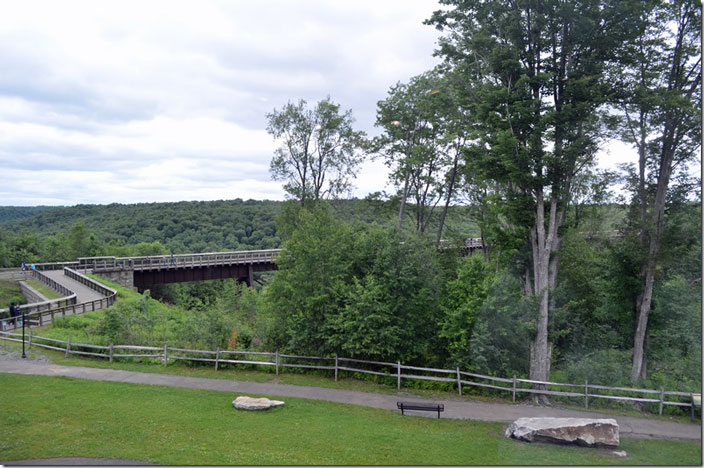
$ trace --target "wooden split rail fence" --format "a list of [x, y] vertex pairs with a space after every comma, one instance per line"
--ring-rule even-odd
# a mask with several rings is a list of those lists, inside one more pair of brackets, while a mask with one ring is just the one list
[[[336, 356], [332, 357], [300, 356], [266, 352], [230, 350], [198, 350], [165, 346], [161, 347], [126, 345], [101, 346], [34, 336], [30, 333], [28, 337], [29, 348], [33, 346], [64, 352], [66, 356], [74, 355], [104, 358], [112, 362], [117, 359], [133, 358], [159, 360], [165, 366], [171, 361], [212, 362], [216, 371], [221, 364], [236, 364], [274, 367], [277, 376], [283, 368], [326, 370], [332, 372], [337, 382], [340, 371], [374, 375], [396, 380], [397, 389], [401, 388], [403, 379], [453, 383], [461, 396], [465, 387], [476, 387], [500, 391], [510, 395], [514, 403], [518, 394], [539, 394], [583, 400], [585, 408], [589, 408], [590, 402], [599, 399], [626, 402], [653, 403], [658, 405], [658, 413], [662, 414], [664, 406], [688, 407], [694, 416], [695, 407], [700, 407], [700, 394], [686, 392], [605, 386], [587, 383], [579, 384], [538, 381], [513, 377], [509, 378], [485, 375], [463, 371], [458, 368], [451, 370], [405, 365], [398, 361], [394, 363], [363, 360]], [[0, 331], [0, 340], [23, 342], [21, 334]], [[626, 396], [613, 393], [625, 393], [638, 396]], [[560, 387], [568, 390], [549, 390], [556, 387]], [[545, 386], [545, 389], [535, 388], [535, 385]]]

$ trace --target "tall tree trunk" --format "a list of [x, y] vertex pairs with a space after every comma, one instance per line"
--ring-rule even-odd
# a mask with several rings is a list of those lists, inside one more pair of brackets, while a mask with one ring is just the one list
[[657, 257], [660, 249], [661, 239], [664, 223], [664, 212], [667, 190], [672, 170], [673, 155], [666, 143], [662, 153], [655, 200], [655, 204], [652, 216], [651, 229], [649, 242], [648, 255], [644, 270], [644, 288], [641, 296], [637, 302], [636, 329], [634, 337], [633, 362], [630, 378], [634, 384], [648, 371], [644, 368], [645, 348], [645, 343], [655, 279]]
[[437, 235], [436, 244], [436, 248], [439, 248], [442, 237], [442, 234], [447, 213], [453, 192], [455, 183], [458, 163], [459, 149], [455, 155], [452, 171], [445, 204], [442, 212], [439, 224]]
[[[557, 199], [553, 196], [551, 197], [548, 230], [545, 230], [545, 210], [542, 187], [536, 190], [536, 218], [535, 225], [531, 231], [531, 241], [533, 253], [534, 285], [534, 294], [539, 300], [536, 335], [531, 344], [530, 379], [544, 381], [549, 381], [550, 364], [548, 335], [549, 307], [550, 290], [549, 285], [549, 272], [550, 256], [556, 234], [557, 222]], [[549, 399], [544, 395], [535, 394], [534, 399], [536, 403], [549, 404]], [[546, 390], [546, 386], [541, 384], [533, 386], [540, 390]]]
[[410, 176], [410, 172], [406, 174], [403, 192], [400, 204], [398, 223], [398, 229], [401, 231], [404, 217], [404, 213], [406, 201], [408, 194]]

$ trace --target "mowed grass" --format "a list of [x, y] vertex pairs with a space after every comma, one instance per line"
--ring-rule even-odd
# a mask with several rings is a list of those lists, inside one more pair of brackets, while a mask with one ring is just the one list
[[0, 421], [0, 461], [40, 458], [71, 457], [124, 458], [171, 465], [308, 465], [428, 465], [527, 465], [583, 465], [614, 464], [697, 465], [701, 463], [701, 447], [694, 443], [651, 440], [622, 440], [621, 449], [629, 453], [628, 458], [616, 458], [610, 450], [523, 443], [502, 438], [504, 424], [471, 421], [402, 416], [395, 411], [285, 397], [286, 406], [264, 412], [245, 412], [233, 410], [231, 402], [237, 395], [232, 393], [53, 377], [0, 374], [2, 417]]
[[38, 280], [34, 279], [30, 279], [25, 282], [32, 288], [43, 295], [50, 300], [65, 297], [64, 295], [59, 293], [50, 287], [46, 285]]

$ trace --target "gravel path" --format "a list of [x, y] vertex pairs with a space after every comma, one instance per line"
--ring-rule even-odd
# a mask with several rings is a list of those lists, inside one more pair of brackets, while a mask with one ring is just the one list
[[[279, 384], [190, 377], [118, 370], [55, 365], [38, 360], [28, 360], [4, 359], [0, 355], [0, 372], [33, 375], [62, 376], [85, 379], [190, 388], [231, 392], [238, 395], [247, 394], [274, 396], [278, 399], [289, 397], [304, 398], [360, 405], [396, 411], [396, 401], [401, 400], [423, 400], [401, 392], [389, 395], [336, 389]], [[448, 398], [433, 400], [446, 405], [442, 418], [469, 419], [509, 423], [521, 417], [567, 417], [612, 418], [617, 420], [621, 435], [627, 437], [677, 439], [702, 442], [702, 424], [687, 424], [658, 419], [651, 419], [611, 415], [594, 412], [548, 407], [542, 407], [525, 404], [497, 404]], [[427, 412], [415, 414], [431, 417], [437, 417]]]

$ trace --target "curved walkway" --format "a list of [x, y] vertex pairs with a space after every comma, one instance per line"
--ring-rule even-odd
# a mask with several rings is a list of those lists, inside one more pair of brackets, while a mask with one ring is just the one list
[[[326, 388], [267, 383], [189, 377], [118, 370], [54, 365], [35, 361], [0, 361], [0, 372], [32, 375], [63, 376], [83, 379], [169, 386], [274, 396], [303, 398], [359, 405], [391, 410], [396, 410], [396, 403], [399, 399], [410, 400], [423, 400], [418, 397], [411, 397], [402, 393], [388, 395]], [[679, 439], [700, 442], [702, 438], [702, 426], [698, 424], [686, 424], [657, 419], [651, 419], [601, 414], [593, 412], [541, 407], [523, 404], [495, 404], [454, 399], [435, 400], [445, 405], [444, 418], [471, 419], [498, 422], [510, 422], [521, 417], [573, 417], [612, 418], [617, 420], [621, 435], [626, 437]], [[433, 415], [422, 413], [429, 417]]]
[[95, 290], [65, 275], [62, 269], [60, 270], [50, 270], [42, 271], [42, 273], [76, 294], [78, 304], [102, 299], [104, 296]]

